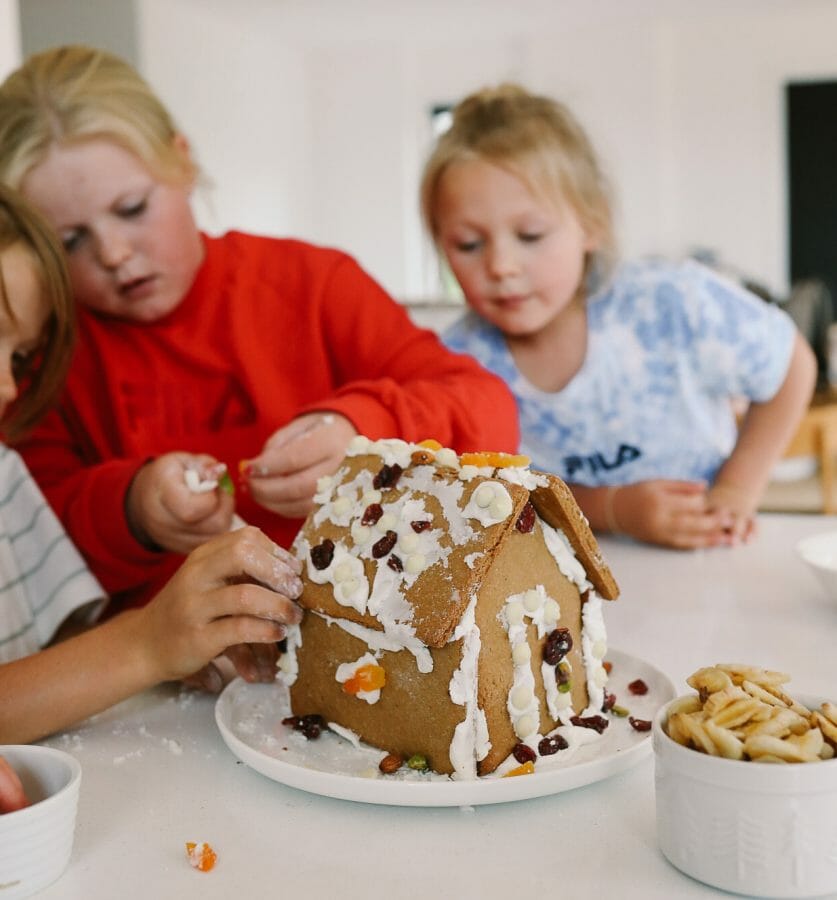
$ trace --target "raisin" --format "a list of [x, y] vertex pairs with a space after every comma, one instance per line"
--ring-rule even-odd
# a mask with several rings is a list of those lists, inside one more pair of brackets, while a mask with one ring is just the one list
[[552, 755], [561, 750], [567, 749], [569, 745], [566, 739], [560, 735], [553, 735], [548, 737], [544, 737], [538, 744], [538, 751], [541, 756], [545, 756]]
[[418, 520], [410, 523], [412, 528], [416, 533], [420, 533], [430, 528], [432, 523], [428, 520], [426, 521]]
[[299, 731], [301, 721], [299, 716], [290, 716], [282, 719], [282, 725], [292, 728]]
[[576, 716], [571, 717], [570, 721], [574, 725], [595, 730], [600, 734], [607, 728], [609, 724], [608, 720], [603, 717], [598, 715], [588, 717]]
[[639, 695], [643, 695], [648, 692], [648, 688], [645, 682], [641, 679], [638, 679], [628, 684], [628, 689], [632, 694]]
[[639, 732], [646, 732], [651, 729], [652, 725], [651, 721], [639, 719], [629, 715], [628, 721], [635, 730]]
[[315, 569], [320, 570], [324, 570], [331, 564], [334, 554], [335, 547], [332, 540], [326, 538], [318, 545], [312, 548], [310, 552], [311, 561]]
[[512, 754], [517, 761], [522, 764], [536, 761], [537, 755], [533, 749], [524, 743], [517, 743], [512, 750]]
[[552, 631], [547, 637], [543, 652], [544, 661], [549, 665], [557, 665], [566, 655], [571, 650], [573, 645], [572, 638], [567, 628], [559, 628]]
[[376, 560], [388, 555], [395, 545], [397, 538], [396, 531], [388, 530], [385, 535], [372, 546], [372, 555]]
[[602, 707], [602, 712], [607, 712], [613, 709], [616, 703], [616, 698], [615, 694], [609, 693], [605, 691], [604, 694], [604, 699]]
[[381, 505], [377, 503], [373, 503], [365, 508], [361, 521], [362, 525], [367, 526], [376, 524], [383, 514], [383, 510]]
[[305, 737], [310, 740], [318, 739], [320, 737], [322, 730], [322, 726], [313, 722], [308, 724], [303, 724], [302, 728], [300, 729]]
[[387, 561], [388, 567], [397, 572], [403, 572], [403, 564], [399, 556], [392, 554]]
[[402, 467], [396, 463], [391, 466], [384, 464], [381, 469], [375, 476], [373, 480], [373, 487], [377, 489], [395, 487], [403, 471]]
[[530, 533], [534, 527], [536, 516], [535, 508], [531, 502], [527, 501], [522, 510], [515, 524], [516, 529], [522, 533]]

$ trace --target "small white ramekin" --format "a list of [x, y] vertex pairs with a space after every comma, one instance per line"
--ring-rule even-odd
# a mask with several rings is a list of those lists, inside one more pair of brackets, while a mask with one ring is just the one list
[[28, 897], [55, 881], [64, 871], [71, 857], [81, 776], [81, 766], [74, 757], [60, 750], [36, 745], [0, 745], [0, 753], [10, 764], [22, 781], [30, 805], [17, 811], [0, 815], [0, 900], [10, 900]]
[[[670, 703], [656, 714], [653, 727], [658, 842], [663, 853], [674, 866], [699, 881], [729, 891], [762, 897], [785, 898], [814, 897], [837, 891], [837, 759], [808, 763], [774, 764], [718, 758], [678, 744], [664, 732]], [[818, 707], [820, 701], [802, 697], [801, 702]]]

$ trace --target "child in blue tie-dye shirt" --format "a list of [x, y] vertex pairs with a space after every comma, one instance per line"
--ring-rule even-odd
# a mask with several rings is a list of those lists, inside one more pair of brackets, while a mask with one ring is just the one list
[[[564, 477], [594, 527], [662, 545], [690, 548], [738, 543], [754, 534], [756, 508], [771, 470], [804, 413], [815, 381], [815, 360], [810, 349], [784, 313], [697, 263], [642, 262], [617, 266], [609, 191], [589, 139], [565, 106], [512, 84], [475, 93], [458, 104], [451, 129], [441, 136], [425, 168], [422, 186], [422, 209], [433, 238], [459, 282], [471, 311], [444, 336], [453, 349], [470, 353], [508, 382], [516, 397], [521, 421], [522, 449], [539, 467]], [[733, 398], [747, 398], [749, 407], [739, 428], [734, 417]]]

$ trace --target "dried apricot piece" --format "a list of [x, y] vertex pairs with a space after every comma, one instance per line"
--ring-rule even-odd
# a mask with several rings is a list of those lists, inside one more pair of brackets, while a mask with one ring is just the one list
[[217, 860], [217, 855], [210, 845], [204, 842], [199, 843], [195, 842], [186, 842], [186, 846], [187, 856], [191, 865], [200, 871], [207, 872], [213, 869]]
[[386, 675], [385, 671], [381, 666], [373, 665], [366, 665], [358, 668], [352, 678], [343, 683], [343, 690], [347, 693], [354, 695], [360, 692], [370, 692], [384, 687], [386, 682]]
[[419, 442], [418, 446], [426, 448], [430, 450], [437, 451], [441, 449], [443, 445], [435, 439], [426, 439]]
[[521, 765], [507, 772], [503, 777], [515, 777], [517, 776], [534, 774], [535, 769], [534, 762], [528, 761]]

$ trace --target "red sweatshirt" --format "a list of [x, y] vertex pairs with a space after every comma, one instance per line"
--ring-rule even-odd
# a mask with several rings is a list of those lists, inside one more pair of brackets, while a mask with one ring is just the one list
[[[147, 602], [172, 574], [182, 556], [145, 550], [130, 533], [124, 513], [125, 494], [137, 469], [146, 459], [175, 450], [209, 454], [226, 463], [235, 475], [239, 460], [258, 456], [268, 436], [305, 411], [328, 410], [341, 413], [369, 438], [398, 437], [415, 442], [431, 437], [459, 451], [479, 449], [516, 450], [518, 435], [515, 402], [503, 383], [470, 358], [445, 349], [432, 332], [414, 327], [404, 310], [345, 254], [291, 240], [280, 240], [232, 232], [220, 238], [205, 238], [206, 258], [189, 293], [174, 312], [152, 324], [110, 319], [80, 310], [79, 342], [61, 402], [19, 449], [44, 492], [106, 590], [113, 595], [116, 607]], [[288, 547], [301, 524], [267, 511], [239, 491], [236, 512]]]

